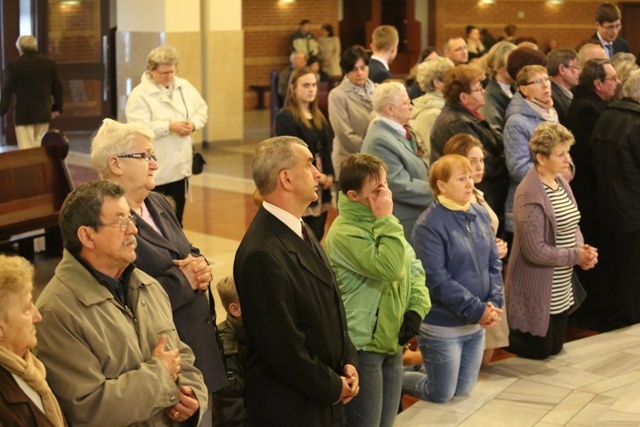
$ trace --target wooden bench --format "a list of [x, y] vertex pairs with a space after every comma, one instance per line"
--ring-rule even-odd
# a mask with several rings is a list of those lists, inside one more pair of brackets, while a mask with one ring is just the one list
[[33, 238], [45, 235], [45, 244], [47, 252], [61, 253], [62, 243], [58, 223], [58, 214], [63, 202], [72, 189], [72, 183], [64, 160], [70, 148], [63, 135], [57, 131], [49, 131], [43, 139], [43, 146], [31, 149], [19, 150], [8, 147], [0, 147], [0, 243], [18, 243], [20, 255], [33, 261], [34, 255]]

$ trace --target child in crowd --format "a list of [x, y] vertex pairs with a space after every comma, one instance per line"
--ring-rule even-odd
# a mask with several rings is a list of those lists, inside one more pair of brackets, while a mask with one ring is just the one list
[[239, 299], [232, 276], [228, 276], [218, 282], [217, 289], [220, 299], [227, 312], [227, 318], [218, 327], [223, 350], [229, 385], [213, 394], [212, 404], [213, 410], [213, 426], [243, 426], [247, 423], [245, 407], [244, 392], [245, 363], [247, 351], [246, 332], [242, 320]]

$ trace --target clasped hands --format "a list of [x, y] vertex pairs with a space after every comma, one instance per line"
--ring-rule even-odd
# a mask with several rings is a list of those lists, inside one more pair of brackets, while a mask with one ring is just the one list
[[597, 248], [593, 247], [589, 245], [584, 245], [579, 248], [579, 261], [578, 265], [584, 270], [586, 270], [594, 268], [598, 261], [598, 255]]
[[169, 128], [170, 132], [176, 133], [182, 136], [186, 136], [195, 130], [195, 126], [193, 123], [186, 121], [174, 121], [169, 123]]
[[186, 277], [194, 291], [206, 291], [208, 288], [210, 283], [213, 279], [211, 272], [211, 268], [204, 257], [193, 257], [190, 253], [184, 260], [173, 260], [174, 264], [179, 268]]
[[492, 302], [487, 302], [483, 315], [478, 323], [483, 328], [488, 328], [492, 327], [496, 325], [500, 322], [500, 315], [503, 311], [503, 310], [494, 306]]
[[343, 369], [344, 375], [340, 377], [342, 380], [342, 390], [339, 401], [335, 403], [339, 403], [346, 404], [350, 401], [359, 393], [359, 379], [357, 371], [355, 367], [350, 364], [346, 364]]

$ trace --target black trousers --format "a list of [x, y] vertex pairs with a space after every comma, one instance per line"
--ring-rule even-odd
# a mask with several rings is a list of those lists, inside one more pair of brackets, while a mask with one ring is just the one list
[[544, 337], [536, 336], [529, 333], [514, 329], [510, 329], [509, 340], [510, 345], [506, 350], [520, 357], [531, 359], [541, 360], [553, 355], [558, 354], [562, 349], [566, 336], [568, 316], [568, 311], [559, 314], [551, 315], [547, 332]]
[[186, 200], [186, 192], [188, 184], [188, 179], [184, 177], [184, 179], [166, 184], [158, 185], [154, 188], [154, 191], [169, 196], [172, 200], [170, 202], [175, 204], [175, 214], [182, 228], [183, 222], [183, 216]]

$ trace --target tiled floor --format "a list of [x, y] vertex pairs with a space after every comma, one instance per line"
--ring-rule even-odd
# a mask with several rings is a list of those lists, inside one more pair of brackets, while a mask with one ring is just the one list
[[[481, 372], [477, 386], [468, 397], [455, 399], [447, 404], [418, 402], [399, 415], [396, 423], [397, 427], [430, 426], [583, 426], [587, 425], [610, 426], [640, 426], [640, 325], [634, 327], [586, 338], [566, 344], [562, 354], [545, 361], [532, 361], [511, 357], [492, 364]], [[192, 201], [187, 204], [185, 215], [185, 231], [190, 240], [206, 255], [212, 264], [214, 275], [218, 279], [231, 274], [234, 254], [240, 240], [257, 209], [251, 198], [254, 186], [250, 178], [250, 159], [256, 143], [268, 136], [268, 113], [264, 111], [250, 111], [245, 114], [245, 141], [241, 144], [226, 144], [199, 148], [208, 162], [204, 174], [191, 178], [191, 191]], [[81, 181], [95, 177], [89, 167], [87, 142], [72, 140], [72, 152], [68, 159], [75, 180]], [[48, 281], [58, 260], [39, 255], [36, 263], [37, 277], [40, 287]], [[223, 307], [217, 307], [220, 320], [224, 317]]]

